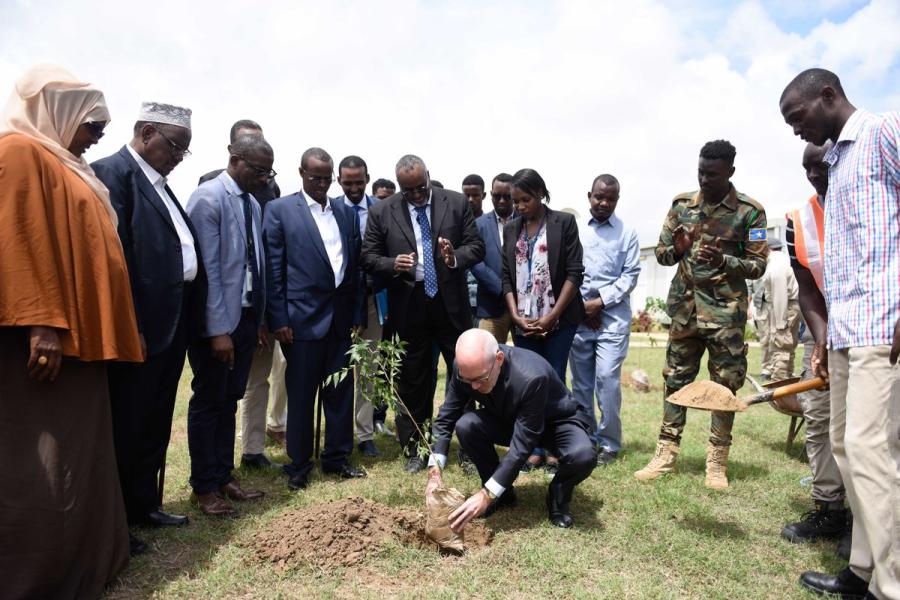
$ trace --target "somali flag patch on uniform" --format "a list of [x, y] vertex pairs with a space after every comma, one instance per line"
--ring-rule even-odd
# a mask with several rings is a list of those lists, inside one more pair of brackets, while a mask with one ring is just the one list
[[767, 240], [767, 230], [762, 228], [757, 229], [749, 229], [749, 241], [763, 241]]

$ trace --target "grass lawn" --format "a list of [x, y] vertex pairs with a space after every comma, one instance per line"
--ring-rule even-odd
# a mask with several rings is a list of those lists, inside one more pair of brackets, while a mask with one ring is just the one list
[[[516, 483], [520, 507], [491, 516], [489, 522], [496, 532], [493, 545], [464, 557], [442, 557], [428, 550], [392, 546], [355, 568], [329, 571], [303, 566], [283, 573], [251, 560], [247, 544], [257, 530], [284, 511], [353, 495], [404, 508], [422, 508], [426, 473], [411, 477], [402, 472], [397, 444], [384, 437], [375, 440], [386, 455], [379, 459], [352, 458], [368, 470], [368, 479], [343, 482], [314, 474], [311, 487], [301, 493], [288, 491], [284, 475], [236, 471], [245, 487], [259, 487], [269, 494], [261, 503], [239, 505], [243, 515], [236, 520], [207, 518], [189, 503], [186, 419], [190, 374], [187, 367], [181, 385], [167, 467], [165, 510], [191, 516], [190, 526], [176, 529], [136, 531], [151, 547], [151, 552], [135, 558], [107, 594], [108, 598], [495, 598], [812, 598], [797, 586], [798, 573], [809, 568], [833, 572], [843, 566], [831, 542], [798, 547], [779, 538], [780, 528], [812, 507], [808, 489], [799, 481], [810, 474], [798, 439], [788, 456], [783, 448], [789, 419], [767, 406], [757, 406], [737, 416], [729, 469], [730, 489], [716, 492], [704, 488], [705, 451], [710, 415], [692, 410], [684, 435], [678, 473], [649, 484], [640, 484], [632, 476], [652, 455], [661, 415], [661, 375], [665, 347], [632, 347], [624, 372], [643, 367], [650, 375], [655, 390], [645, 395], [626, 387], [623, 406], [624, 446], [619, 462], [596, 471], [576, 489], [573, 505], [576, 526], [569, 530], [554, 529], [546, 519], [544, 502], [547, 480], [543, 472], [520, 476]], [[453, 461], [444, 480], [468, 494], [479, 488], [478, 478], [465, 477]], [[751, 348], [751, 372], [759, 372], [759, 350]], [[283, 451], [271, 446], [266, 450], [278, 461], [287, 461]]]

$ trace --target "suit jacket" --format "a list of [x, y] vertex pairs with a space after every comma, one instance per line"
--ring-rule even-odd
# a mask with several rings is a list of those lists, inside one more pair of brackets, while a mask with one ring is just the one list
[[[138, 164], [124, 146], [117, 153], [94, 162], [91, 166], [99, 178], [109, 189], [111, 202], [118, 216], [118, 230], [128, 268], [139, 332], [143, 333], [149, 356], [159, 354], [171, 345], [179, 323], [185, 291], [181, 243], [168, 209]], [[197, 231], [171, 190], [165, 187], [194, 237], [198, 268], [188, 299], [188, 333], [193, 337], [201, 335], [207, 292], [206, 278]]]
[[[546, 207], [546, 233], [548, 248], [548, 262], [554, 296], [559, 299], [565, 281], [571, 281], [576, 289], [576, 294], [560, 318], [560, 324], [580, 325], [584, 321], [585, 312], [580, 290], [584, 275], [583, 252], [576, 221], [573, 215], [558, 211], [554, 211]], [[526, 220], [520, 218], [506, 224], [504, 229], [503, 292], [516, 294], [516, 244]]]
[[[360, 294], [364, 296], [361, 319], [360, 323], [364, 327], [368, 327], [368, 312], [366, 304], [369, 291], [376, 294], [385, 290], [387, 286], [387, 282], [384, 277], [375, 275], [376, 276], [366, 274], [361, 262], [361, 244], [360, 246], [360, 256], [358, 257], [359, 275], [359, 286]], [[379, 202], [379, 199], [365, 194], [364, 200], [368, 211]], [[345, 195], [341, 195], [334, 200], [348, 207], [355, 217], [355, 210], [347, 204]], [[365, 230], [361, 228], [360, 233], [361, 239], [364, 238]]]
[[503, 251], [498, 226], [498, 221], [495, 210], [476, 218], [476, 226], [485, 245], [485, 255], [483, 261], [473, 266], [471, 270], [478, 283], [476, 317], [481, 318], [496, 318], [505, 314], [507, 310], [502, 287], [503, 263]]
[[505, 489], [511, 485], [534, 448], [540, 445], [546, 427], [560, 421], [575, 418], [583, 421], [586, 417], [579, 411], [577, 402], [548, 362], [535, 352], [501, 344], [499, 348], [505, 356], [500, 375], [494, 388], [486, 395], [473, 391], [471, 386], [460, 381], [455, 363], [443, 404], [433, 427], [433, 452], [446, 456], [456, 423], [464, 413], [470, 401], [475, 400], [489, 413], [513, 428], [508, 451], [491, 477]]
[[[226, 171], [217, 177], [199, 186], [190, 197], [187, 206], [187, 211], [194, 223], [202, 251], [208, 282], [208, 292], [203, 337], [211, 337], [230, 333], [235, 330], [240, 320], [247, 251], [246, 233], [243, 214], [243, 200], [235, 191]], [[265, 301], [265, 261], [263, 245], [261, 241], [262, 228], [260, 207], [251, 194], [251, 208], [256, 250], [264, 305]]]
[[[472, 320], [465, 272], [484, 258], [484, 243], [479, 236], [467, 199], [460, 193], [433, 187], [431, 205], [432, 248], [439, 290], [451, 322], [458, 330], [471, 328]], [[388, 301], [392, 326], [396, 330], [404, 328], [408, 305], [415, 285], [415, 271], [395, 275], [394, 260], [397, 255], [416, 252], [415, 236], [407, 203], [399, 192], [374, 205], [369, 213], [362, 251], [362, 264], [367, 273], [387, 279]], [[454, 247], [457, 264], [455, 269], [448, 268], [441, 257], [437, 241], [438, 237], [446, 238]]]
[[272, 331], [290, 325], [295, 339], [304, 340], [321, 339], [327, 335], [333, 322], [338, 335], [349, 337], [352, 326], [361, 324], [361, 314], [365, 309], [365, 295], [360, 293], [359, 274], [360, 231], [355, 213], [340, 200], [329, 200], [341, 235], [345, 268], [343, 278], [339, 286], [335, 287], [335, 275], [320, 234], [303, 191], [271, 201], [267, 209], [263, 225], [267, 259], [268, 323]]

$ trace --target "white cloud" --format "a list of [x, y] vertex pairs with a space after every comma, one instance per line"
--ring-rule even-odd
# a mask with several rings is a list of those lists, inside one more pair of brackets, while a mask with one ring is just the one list
[[[149, 5], [124, 2], [23, 2], [5, 7], [0, 33], [0, 93], [7, 93], [18, 74], [35, 61], [53, 60], [105, 89], [114, 119], [101, 145], [91, 150], [92, 160], [110, 153], [126, 142], [140, 100], [151, 99], [185, 104], [195, 110], [193, 155], [172, 174], [172, 188], [185, 203], [201, 173], [224, 165], [228, 127], [238, 117], [260, 120], [275, 149], [280, 184], [287, 193], [300, 186], [296, 170], [301, 151], [312, 144], [324, 147], [338, 160], [350, 152], [367, 158], [372, 177], [392, 176], [395, 160], [409, 151], [427, 159], [432, 175], [453, 188], [471, 171], [486, 177], [527, 166], [540, 170], [553, 194], [552, 206], [573, 206], [586, 214], [586, 192], [594, 175], [610, 171], [623, 182], [620, 216], [638, 227], [643, 243], [653, 243], [672, 196], [695, 187], [696, 156], [701, 145], [709, 139], [728, 138], [738, 147], [736, 186], [763, 202], [771, 216], [779, 216], [811, 193], [799, 166], [802, 144], [783, 123], [776, 104], [782, 88], [798, 70], [816, 64], [831, 66], [844, 78], [848, 91], [866, 96], [898, 65], [900, 10], [893, 0], [874, 0], [840, 24], [823, 19], [848, 5], [840, 0], [830, 0], [803, 35], [782, 30], [761, 3], [746, 2], [709, 11], [703, 3], [658, 1], [521, 3], [395, 1], [387, 2], [166, 2]], [[897, 92], [891, 86], [876, 102], [885, 105]]]

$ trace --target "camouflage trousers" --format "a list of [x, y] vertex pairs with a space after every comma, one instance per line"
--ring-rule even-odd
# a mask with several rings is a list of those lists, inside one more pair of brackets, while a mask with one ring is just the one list
[[[743, 386], [747, 368], [747, 346], [743, 340], [744, 327], [699, 328], [693, 315], [688, 324], [671, 323], [663, 375], [666, 385], [665, 398], [696, 379], [704, 351], [709, 351], [708, 366], [712, 380], [728, 388], [734, 392]], [[687, 408], [664, 401], [664, 413], [659, 439], [679, 443], [686, 422]], [[731, 432], [734, 420], [734, 412], [712, 411], [710, 442], [718, 446], [729, 446], [731, 442]]]

